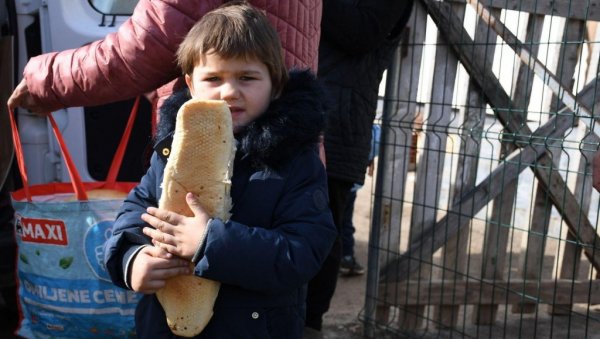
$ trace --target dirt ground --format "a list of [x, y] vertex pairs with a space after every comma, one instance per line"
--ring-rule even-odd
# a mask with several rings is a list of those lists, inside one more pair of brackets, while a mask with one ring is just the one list
[[[573, 311], [572, 316], [559, 316], [551, 317], [546, 310], [547, 305], [540, 306], [540, 313], [525, 315], [513, 314], [505, 311], [505, 305], [501, 306], [498, 312], [503, 320], [491, 326], [466, 325], [462, 330], [462, 335], [455, 332], [442, 329], [437, 329], [433, 325], [431, 333], [420, 333], [419, 338], [449, 338], [453, 337], [486, 338], [513, 338], [517, 337], [548, 338], [600, 338], [600, 305], [589, 306], [578, 304]], [[324, 317], [323, 335], [325, 339], [356, 339], [363, 338], [363, 325], [359, 318], [365, 302], [366, 282], [366, 274], [352, 277], [340, 276], [330, 310]], [[358, 191], [353, 220], [356, 229], [355, 238], [355, 254], [358, 261], [366, 268], [371, 209], [372, 195], [374, 188], [371, 178], [367, 177], [364, 186]], [[377, 338], [396, 338], [395, 334], [387, 333], [378, 333]]]
[[[337, 285], [335, 294], [329, 312], [325, 314], [323, 333], [325, 339], [348, 339], [363, 338], [363, 329], [362, 324], [359, 319], [359, 315], [364, 306], [365, 301], [366, 283], [366, 273], [359, 276], [348, 277], [340, 276]], [[356, 229], [355, 238], [355, 256], [358, 262], [366, 268], [368, 243], [370, 224], [372, 190], [373, 186], [371, 178], [367, 176], [365, 181], [365, 185], [357, 192], [357, 197], [354, 209], [354, 213], [353, 222]]]

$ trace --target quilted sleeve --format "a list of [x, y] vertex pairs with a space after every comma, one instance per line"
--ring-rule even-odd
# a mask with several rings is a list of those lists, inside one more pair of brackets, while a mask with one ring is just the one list
[[[75, 49], [45, 54], [32, 58], [27, 64], [23, 74], [30, 92], [36, 102], [43, 105], [50, 111], [65, 107], [94, 105], [126, 99], [153, 90], [178, 76], [174, 55], [178, 45], [192, 26], [203, 14], [219, 5], [222, 1], [210, 0], [188, 0], [184, 1], [168, 0], [160, 1], [140, 0], [131, 17], [119, 27], [117, 32], [109, 34], [103, 39]], [[169, 23], [167, 28], [164, 23]]]

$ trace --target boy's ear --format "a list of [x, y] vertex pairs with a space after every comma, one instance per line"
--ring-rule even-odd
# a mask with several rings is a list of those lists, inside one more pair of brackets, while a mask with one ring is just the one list
[[185, 81], [187, 85], [190, 90], [190, 92], [193, 92], [193, 83], [191, 78], [189, 74], [184, 75]]

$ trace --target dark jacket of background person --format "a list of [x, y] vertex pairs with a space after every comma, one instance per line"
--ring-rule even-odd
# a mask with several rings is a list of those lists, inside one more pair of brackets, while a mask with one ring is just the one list
[[[235, 137], [238, 141], [231, 190], [233, 204], [231, 221], [210, 223], [203, 255], [195, 268], [195, 275], [222, 282], [214, 308], [214, 316], [198, 338], [300, 338], [304, 327], [306, 284], [317, 271], [327, 255], [336, 236], [336, 232], [327, 203], [326, 173], [318, 156], [316, 144], [324, 122], [322, 102], [322, 92], [314, 79], [306, 72], [292, 74], [281, 96], [273, 101], [266, 112]], [[150, 238], [142, 234], [142, 227], [148, 226], [139, 218], [148, 205], [156, 204], [160, 197], [162, 178], [166, 161], [155, 152], [151, 167], [138, 186], [127, 197], [113, 227], [113, 235], [105, 245], [105, 263], [114, 283], [125, 288], [124, 268], [132, 253], [141, 245], [151, 245]], [[164, 313], [154, 294], [142, 297], [136, 312], [136, 327], [141, 338], [162, 338], [171, 336]], [[163, 107], [158, 136], [168, 137], [172, 130], [179, 105], [189, 98], [184, 96], [172, 104], [169, 98]], [[160, 140], [156, 145], [164, 145]]]
[[[377, 104], [379, 84], [385, 69], [391, 62], [394, 52], [412, 10], [413, 0], [324, 0], [319, 51], [319, 61], [318, 76], [324, 83], [332, 108], [328, 110], [324, 138], [330, 206], [337, 230], [341, 234], [345, 207], [354, 183], [363, 184], [366, 169], [368, 165], [371, 141], [371, 132]], [[322, 327], [323, 316], [329, 308], [335, 290], [342, 253], [341, 237], [338, 237], [329, 255], [323, 264], [321, 269], [308, 285], [306, 324], [310, 329], [320, 331]]]
[[363, 184], [366, 169], [369, 163], [372, 127], [376, 112], [379, 85], [384, 71], [389, 65], [411, 12], [413, 0], [368, 0], [354, 1], [355, 5], [350, 5], [350, 0], [324, 0], [323, 5], [323, 18], [321, 29], [318, 76], [325, 84], [333, 107], [328, 112], [325, 136], [325, 147], [328, 177], [355, 183]]
[[[152, 91], [168, 83], [159, 92], [159, 104], [176, 89], [185, 87], [183, 81], [171, 82], [182, 75], [176, 65], [175, 54], [178, 46], [192, 26], [206, 13], [225, 2], [221, 0], [140, 0], [135, 9], [133, 15], [120, 26], [117, 32], [109, 34], [103, 39], [75, 49], [43, 54], [31, 59], [26, 66], [23, 75], [30, 93], [37, 104], [42, 104], [47, 111], [74, 106], [90, 106], [127, 99]], [[280, 35], [286, 64], [290, 68], [294, 66], [316, 70], [321, 16], [321, 0], [300, 0], [290, 1], [268, 0], [249, 0], [251, 4], [263, 10]]]

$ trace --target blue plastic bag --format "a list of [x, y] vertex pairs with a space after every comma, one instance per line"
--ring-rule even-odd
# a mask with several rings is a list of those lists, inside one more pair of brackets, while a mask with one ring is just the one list
[[[61, 202], [36, 202], [34, 193], [34, 201], [13, 201], [16, 218], [15, 222], [18, 248], [18, 276], [20, 307], [23, 316], [18, 334], [27, 338], [84, 338], [131, 337], [135, 336], [134, 319], [135, 308], [140, 298], [140, 294], [117, 287], [111, 283], [103, 261], [102, 246], [110, 234], [114, 218], [122, 200], [104, 200]], [[29, 190], [37, 188], [33, 185]]]

